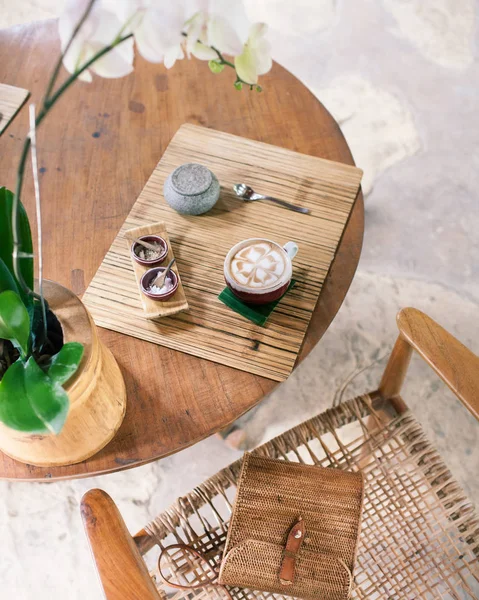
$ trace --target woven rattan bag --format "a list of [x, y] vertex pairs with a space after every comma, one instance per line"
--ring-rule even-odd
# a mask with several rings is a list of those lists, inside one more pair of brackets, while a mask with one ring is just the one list
[[218, 584], [282, 594], [310, 600], [345, 600], [349, 597], [359, 535], [363, 498], [363, 479], [361, 474], [267, 458], [247, 453], [244, 458], [233, 512], [229, 528], [219, 575]]

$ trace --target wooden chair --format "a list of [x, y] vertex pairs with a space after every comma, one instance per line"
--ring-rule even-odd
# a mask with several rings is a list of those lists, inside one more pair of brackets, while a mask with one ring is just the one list
[[[259, 447], [256, 452], [268, 456], [352, 470], [361, 469], [365, 475], [365, 505], [352, 599], [479, 599], [479, 521], [472, 506], [400, 396], [400, 392], [413, 349], [422, 356], [470, 411], [479, 419], [479, 358], [428, 317], [416, 309], [406, 308], [398, 314], [399, 335], [378, 390], [350, 400], [307, 421]], [[182, 498], [133, 537], [129, 533], [115, 504], [105, 492], [95, 489], [85, 494], [82, 503], [82, 516], [107, 598], [111, 600], [147, 600], [215, 597], [217, 589], [170, 590], [153, 571], [159, 550], [172, 543], [188, 543], [206, 555], [212, 566], [217, 566], [221, 558], [240, 462], [236, 461]], [[198, 582], [198, 574], [190, 564], [173, 555], [169, 567], [182, 570], [182, 574]], [[271, 594], [235, 589], [230, 591], [235, 599], [268, 598]], [[146, 565], [153, 553], [151, 575]]]

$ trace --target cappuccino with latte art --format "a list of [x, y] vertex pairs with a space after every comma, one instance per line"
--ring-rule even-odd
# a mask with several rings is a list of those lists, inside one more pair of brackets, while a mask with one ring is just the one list
[[224, 269], [226, 283], [233, 293], [241, 299], [251, 304], [262, 304], [274, 301], [282, 296], [288, 288], [292, 275], [292, 260], [296, 254], [298, 249], [297, 245], [290, 241], [283, 247], [270, 240], [258, 238], [241, 241], [235, 245], [229, 252], [225, 260]]
[[271, 242], [261, 241], [257, 241], [243, 247], [232, 257], [230, 265], [230, 272], [232, 276], [239, 284], [256, 289], [271, 287], [280, 281], [286, 270], [286, 262], [287, 256], [284, 250]]

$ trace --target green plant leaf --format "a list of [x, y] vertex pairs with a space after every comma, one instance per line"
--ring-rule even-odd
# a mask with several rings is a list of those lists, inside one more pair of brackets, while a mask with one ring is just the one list
[[242, 82], [238, 81], [237, 80], [234, 84], [235, 89], [240, 90], [242, 90], [243, 86]]
[[0, 420], [7, 426], [15, 430], [39, 434], [43, 434], [48, 433], [48, 430], [43, 422], [36, 414], [31, 405], [25, 390], [25, 363], [20, 359], [9, 367], [0, 383]]
[[60, 433], [68, 414], [69, 404], [68, 395], [62, 387], [46, 375], [31, 356], [26, 363], [20, 359], [8, 368], [0, 384], [0, 420], [7, 426], [16, 430], [37, 434]]
[[13, 291], [19, 294], [19, 290], [15, 278], [5, 264], [5, 262], [0, 257], [0, 293], [9, 290]]
[[[28, 308], [30, 318], [31, 330], [31, 340], [30, 353], [42, 353], [42, 346], [46, 341], [43, 334], [43, 318], [42, 307], [40, 301], [36, 299], [33, 299], [32, 303]], [[48, 303], [46, 303], [47, 315], [47, 330], [48, 328], [48, 322], [49, 312]]]
[[[13, 193], [5, 187], [0, 187], [0, 256], [7, 268], [14, 277], [13, 262], [13, 242], [12, 223]], [[29, 254], [33, 254], [33, 248], [31, 232], [27, 214], [23, 206], [20, 201], [18, 215], [18, 227], [20, 243], [20, 250], [25, 253]], [[34, 273], [33, 258], [20, 258], [20, 269], [26, 284], [32, 289], [34, 285]], [[25, 303], [29, 303], [29, 296], [25, 294], [20, 284], [17, 279], [17, 285], [20, 291], [20, 294]]]
[[48, 371], [48, 376], [55, 382], [61, 385], [67, 381], [77, 370], [84, 352], [83, 345], [77, 342], [70, 342], [63, 345], [61, 349], [52, 359], [50, 367]]
[[226, 65], [222, 64], [216, 60], [211, 60], [207, 63], [211, 71], [216, 74], [220, 73], [224, 70], [225, 66]]
[[10, 340], [23, 356], [27, 355], [29, 342], [30, 328], [30, 320], [28, 312], [19, 295], [11, 290], [0, 293], [0, 338], [6, 339]]
[[57, 434], [61, 431], [67, 417], [69, 408], [69, 399], [67, 394], [60, 384], [54, 381], [46, 374], [42, 370], [36, 363], [34, 358], [30, 357], [27, 362], [25, 368], [25, 388], [28, 399], [36, 415], [50, 432]]

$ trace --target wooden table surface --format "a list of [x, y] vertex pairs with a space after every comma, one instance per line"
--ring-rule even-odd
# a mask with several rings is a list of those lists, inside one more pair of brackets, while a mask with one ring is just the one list
[[[171, 70], [146, 62], [137, 56], [134, 73], [126, 78], [112, 80], [95, 78], [92, 84], [77, 82], [65, 95], [37, 133], [43, 206], [45, 275], [81, 294], [97, 269], [134, 202], [178, 127], [185, 122], [194, 123], [352, 165], [353, 159], [336, 121], [301, 82], [277, 64], [261, 81], [264, 92], [236, 91], [232, 85], [233, 71], [212, 75], [206, 63], [194, 59], [181, 61]], [[221, 430], [259, 402], [278, 384], [273, 381], [110, 331], [100, 329], [100, 336], [114, 354], [124, 375], [128, 396], [126, 419], [113, 441], [93, 458], [74, 466], [42, 468], [21, 464], [0, 453], [0, 478], [50, 481], [54, 479], [90, 476], [140, 465], [178, 451]], [[60, 47], [55, 22], [51, 21], [0, 31], [0, 82], [31, 90], [31, 101], [40, 102]], [[360, 192], [323, 289], [298, 359], [303, 360], [323, 335], [343, 302], [355, 272], [360, 255], [364, 226], [363, 198]], [[0, 184], [14, 190], [16, 169], [28, 122], [28, 110], [23, 108], [0, 139]], [[34, 201], [32, 178], [28, 172], [23, 199], [33, 223]]]

